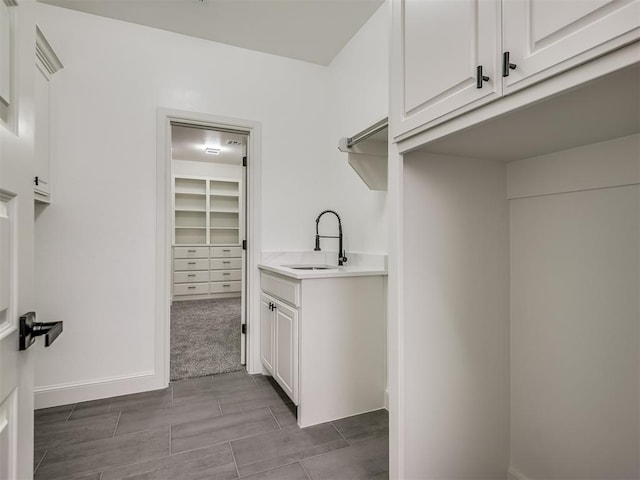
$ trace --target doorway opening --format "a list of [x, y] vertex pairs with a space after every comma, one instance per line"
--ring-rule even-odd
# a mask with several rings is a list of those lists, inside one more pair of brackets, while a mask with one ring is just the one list
[[246, 173], [249, 134], [245, 131], [174, 121], [170, 121], [171, 209], [170, 341], [169, 368], [171, 381], [243, 370], [246, 365], [246, 294], [247, 290], [246, 261], [247, 178]]

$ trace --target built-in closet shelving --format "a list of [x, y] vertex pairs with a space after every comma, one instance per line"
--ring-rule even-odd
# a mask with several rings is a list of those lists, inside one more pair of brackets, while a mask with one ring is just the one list
[[241, 295], [241, 270], [242, 266], [241, 251], [242, 188], [240, 180], [206, 177], [184, 176], [175, 176], [173, 184], [173, 208], [174, 214], [173, 237], [173, 271], [174, 275], [173, 292], [173, 300], [181, 300]]

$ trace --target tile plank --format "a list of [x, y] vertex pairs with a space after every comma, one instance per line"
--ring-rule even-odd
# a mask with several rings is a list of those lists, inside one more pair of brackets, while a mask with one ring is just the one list
[[388, 436], [388, 412], [383, 409], [370, 412], [333, 421], [334, 426], [342, 433], [349, 442], [353, 442]]
[[264, 408], [244, 413], [225, 415], [196, 422], [187, 423], [171, 427], [171, 445], [172, 453], [176, 453], [212, 445], [275, 430], [279, 428], [273, 417], [268, 409]]
[[34, 432], [34, 445], [36, 449], [51, 449], [57, 446], [73, 444], [112, 437], [115, 429], [119, 413], [102, 415], [86, 418], [39, 425]]
[[282, 404], [278, 404], [269, 406], [269, 408], [272, 412], [281, 428], [286, 428], [292, 426], [297, 425], [297, 411], [296, 406], [292, 403], [286, 403]]
[[185, 480], [213, 479], [220, 480], [238, 478], [235, 465], [229, 444], [221, 444], [216, 446], [163, 457], [133, 464], [103, 472], [101, 480], [140, 480], [144, 479], [155, 480], [172, 480], [176, 479]]
[[223, 414], [237, 413], [284, 403], [290, 401], [289, 397], [280, 389], [276, 389], [271, 386], [256, 386], [254, 389], [231, 395], [220, 396], [219, 401]]
[[98, 473], [108, 468], [132, 463], [168, 455], [169, 451], [169, 428], [165, 427], [148, 431], [81, 443], [61, 446], [49, 450], [37, 471], [35, 477], [36, 479], [51, 480], [61, 478], [67, 479], [76, 474], [91, 474]]
[[266, 470], [283, 465], [308, 457], [321, 454], [336, 449], [344, 448], [349, 445], [331, 424], [323, 424], [301, 429], [296, 426], [257, 436], [231, 442], [240, 475], [246, 475]]
[[299, 462], [295, 462], [281, 467], [276, 467], [276, 468], [241, 478], [248, 480], [309, 480], [309, 478], [305, 471]]
[[385, 480], [389, 478], [388, 449], [388, 438], [380, 437], [359, 442], [349, 447], [302, 460], [302, 464], [313, 480], [357, 479], [368, 480]]
[[197, 402], [187, 402], [172, 406], [163, 406], [155, 408], [145, 408], [127, 411], [122, 412], [118, 425], [116, 435], [121, 435], [134, 432], [146, 430], [162, 426], [175, 425], [203, 420], [209, 418], [220, 416], [221, 412], [217, 400], [208, 400]]
[[64, 405], [40, 409], [34, 411], [34, 425], [41, 425], [47, 423], [51, 423], [55, 422], [66, 421], [73, 409], [76, 404], [67, 404], [69, 405]]

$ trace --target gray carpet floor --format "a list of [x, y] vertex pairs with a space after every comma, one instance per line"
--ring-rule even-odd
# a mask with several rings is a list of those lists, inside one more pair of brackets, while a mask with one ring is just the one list
[[241, 370], [240, 355], [241, 298], [232, 298], [185, 301], [174, 302], [171, 308], [170, 376], [172, 381], [181, 379], [198, 377]]

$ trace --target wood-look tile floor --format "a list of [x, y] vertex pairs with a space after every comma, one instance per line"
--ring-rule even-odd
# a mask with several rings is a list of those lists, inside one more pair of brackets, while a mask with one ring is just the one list
[[35, 411], [35, 447], [34, 466], [36, 479], [97, 480], [133, 479], [184, 480], [245, 478], [250, 479], [299, 480], [388, 479], [388, 416], [385, 409], [302, 429], [297, 426], [294, 406], [278, 386], [268, 377], [235, 372], [226, 374], [173, 382], [167, 389], [44, 409]]

